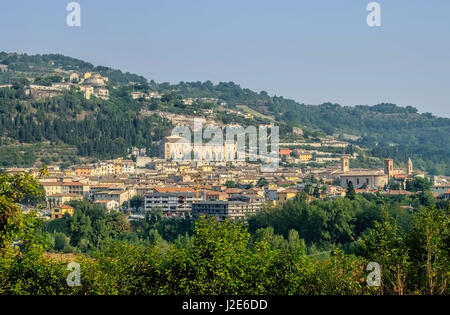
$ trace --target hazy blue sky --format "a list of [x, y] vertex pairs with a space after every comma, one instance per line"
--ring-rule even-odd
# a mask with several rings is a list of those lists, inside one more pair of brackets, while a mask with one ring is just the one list
[[373, 104], [384, 102], [415, 106], [421, 111], [450, 117], [450, 0], [379, 0], [382, 10], [382, 25], [378, 28], [369, 28], [366, 23], [368, 0], [133, 0], [123, 1], [79, 0], [82, 11], [82, 26], [75, 29], [66, 26], [66, 6], [70, 0], [9, 0], [1, 0], [0, 5], [0, 50], [11, 52], [41, 53], [60, 53], [83, 59], [97, 65], [104, 65], [140, 74], [158, 82], [201, 81], [233, 81], [245, 87], [291, 98], [303, 103], [316, 104], [330, 101], [344, 105]]

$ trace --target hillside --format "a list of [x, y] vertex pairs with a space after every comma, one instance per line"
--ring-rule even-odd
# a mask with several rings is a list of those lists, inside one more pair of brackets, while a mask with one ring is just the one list
[[[0, 52], [0, 85], [8, 85], [0, 89], [0, 156], [8, 155], [9, 159], [1, 158], [2, 166], [27, 165], [36, 160], [36, 152], [31, 149], [38, 144], [67, 145], [73, 147], [78, 157], [66, 158], [67, 163], [75, 161], [79, 158], [105, 158], [126, 155], [129, 149], [134, 146], [148, 149], [150, 155], [158, 154], [158, 141], [170, 133], [173, 124], [160, 113], [170, 113], [178, 115], [200, 115], [223, 124], [233, 123], [258, 125], [276, 121], [280, 126], [282, 139], [292, 139], [294, 126], [305, 130], [305, 137], [316, 137], [321, 134], [342, 137], [346, 134], [356, 136], [351, 142], [367, 149], [370, 155], [381, 158], [390, 157], [403, 164], [410, 156], [417, 167], [434, 174], [450, 175], [450, 119], [436, 117], [428, 113], [420, 114], [414, 107], [400, 107], [393, 104], [382, 104], [371, 106], [344, 107], [337, 104], [308, 105], [278, 96], [271, 96], [263, 91], [258, 93], [231, 82], [214, 84], [210, 82], [181, 82], [175, 85], [150, 81], [141, 76], [101, 66], [95, 66], [87, 62], [60, 55], [37, 55], [33, 56]], [[96, 73], [109, 79], [105, 86], [109, 93], [108, 98], [94, 97], [87, 99], [80, 89], [71, 87], [46, 97], [34, 97], [27, 92], [31, 83], [48, 86], [68, 82], [72, 72], [80, 73]], [[132, 92], [155, 93], [160, 98], [130, 98]], [[33, 145], [24, 148], [23, 144]]]

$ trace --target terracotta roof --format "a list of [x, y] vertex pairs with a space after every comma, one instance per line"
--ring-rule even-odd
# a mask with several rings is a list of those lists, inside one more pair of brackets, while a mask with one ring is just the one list
[[93, 186], [89, 186], [92, 188], [108, 188], [112, 185], [91, 185]]
[[386, 193], [389, 195], [412, 195], [413, 193], [409, 191], [403, 190], [391, 190]]
[[57, 206], [53, 208], [66, 209], [74, 209], [72, 206], [68, 205], [63, 205], [61, 206]]
[[209, 191], [208, 190], [207, 195], [218, 195], [216, 196], [224, 195], [228, 195], [227, 193], [215, 191]]
[[68, 194], [54, 194], [47, 197], [81, 197], [83, 196], [76, 194], [70, 193]]
[[176, 193], [191, 192], [195, 192], [195, 189], [190, 188], [178, 187], [155, 187], [154, 190], [159, 193]]
[[60, 182], [41, 182], [41, 185], [44, 186], [60, 186], [63, 184]]
[[296, 189], [284, 189], [286, 190], [278, 191], [279, 194], [286, 193], [297, 193], [300, 191]]
[[352, 176], [385, 176], [384, 171], [378, 170], [351, 170], [348, 172], [341, 172], [341, 177]]
[[450, 195], [450, 189], [449, 189], [443, 194]]
[[79, 182], [64, 182], [63, 181], [62, 186], [83, 186], [83, 184]]
[[242, 189], [236, 188], [231, 188], [227, 189], [223, 192], [231, 194], [235, 193], [239, 193], [243, 191]]

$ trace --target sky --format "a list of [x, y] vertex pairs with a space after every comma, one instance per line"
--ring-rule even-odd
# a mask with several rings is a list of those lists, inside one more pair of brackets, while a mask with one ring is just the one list
[[413, 106], [422, 111], [450, 118], [450, 0], [379, 0], [381, 11], [381, 27], [368, 27], [366, 20], [369, 13], [366, 8], [370, 0], [132, 0], [125, 1], [77, 0], [81, 8], [81, 27], [69, 27], [66, 22], [68, 0], [0, 0], [0, 51], [34, 54], [59, 53], [84, 60], [94, 64], [107, 66], [142, 75], [157, 82], [203, 81], [210, 80], [215, 83], [231, 81], [256, 91], [266, 91], [271, 95], [284, 96], [305, 104], [338, 103], [342, 105], [372, 105], [384, 102], [394, 103], [401, 106]]

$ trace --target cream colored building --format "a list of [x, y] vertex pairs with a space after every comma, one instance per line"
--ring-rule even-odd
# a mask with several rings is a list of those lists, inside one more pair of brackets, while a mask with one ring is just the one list
[[165, 138], [164, 143], [164, 158], [167, 160], [187, 160], [218, 161], [233, 161], [237, 159], [237, 144], [234, 142], [228, 142], [226, 141], [222, 144], [208, 144], [210, 143], [199, 145], [193, 144], [189, 141], [179, 136], [170, 136]]
[[364, 186], [369, 187], [384, 187], [388, 182], [389, 178], [393, 177], [394, 173], [393, 164], [393, 159], [385, 159], [385, 170], [350, 170], [350, 155], [343, 155], [341, 159], [341, 170], [337, 174], [340, 179], [340, 183], [343, 187], [347, 188], [351, 181], [355, 189], [356, 188], [360, 188]]

